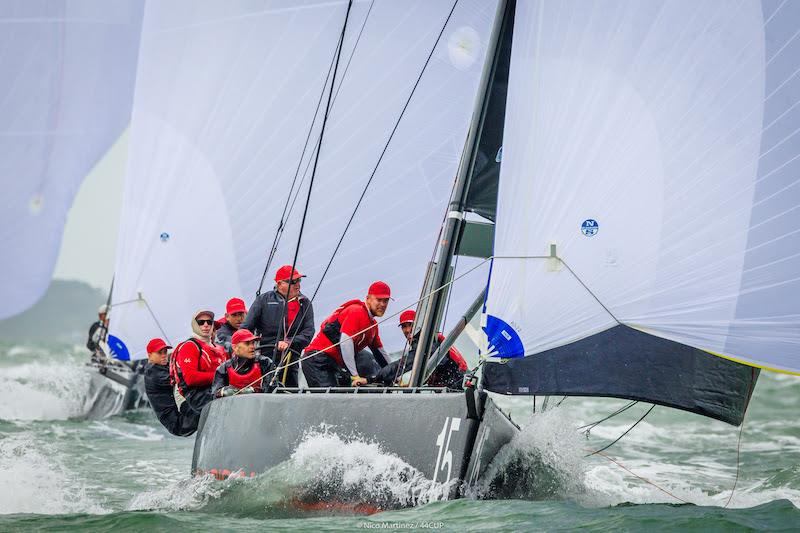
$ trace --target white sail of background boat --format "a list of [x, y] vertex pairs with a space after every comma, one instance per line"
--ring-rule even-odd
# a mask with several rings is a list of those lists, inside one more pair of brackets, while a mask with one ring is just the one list
[[[117, 139], [129, 122], [143, 8], [141, 2], [129, 0], [110, 3], [57, 0], [42, 2], [8, 0], [0, 3], [0, 167], [4, 192], [0, 201], [0, 233], [4, 257], [0, 269], [0, 319], [22, 312], [35, 303], [48, 288], [58, 254], [67, 213], [81, 183], [91, 169]], [[92, 246], [87, 245], [87, 261], [91, 261]]]

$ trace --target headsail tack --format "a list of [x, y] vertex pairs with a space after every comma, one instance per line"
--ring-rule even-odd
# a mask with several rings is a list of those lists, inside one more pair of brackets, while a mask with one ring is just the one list
[[[800, 151], [800, 7], [796, 3], [747, 1], [732, 5], [715, 2], [639, 2], [531, 1], [517, 6], [506, 118], [494, 255], [486, 313], [501, 320], [521, 340], [523, 360], [510, 364], [531, 378], [543, 371], [542, 362], [558, 353], [561, 363], [586, 355], [587, 344], [597, 343], [597, 358], [618, 348], [624, 337], [643, 335], [659, 345], [664, 340], [763, 368], [800, 373]], [[645, 358], [654, 370], [674, 356], [639, 343], [630, 344], [625, 360]], [[611, 392], [616, 366], [594, 376], [594, 393]], [[497, 368], [487, 370], [487, 386], [504, 390]]]

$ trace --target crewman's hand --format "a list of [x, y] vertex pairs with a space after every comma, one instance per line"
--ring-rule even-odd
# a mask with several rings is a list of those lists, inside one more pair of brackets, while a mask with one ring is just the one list
[[287, 350], [289, 346], [289, 344], [285, 341], [278, 341], [277, 345], [277, 349], [279, 352], [283, 352]]
[[356, 387], [367, 384], [367, 379], [356, 375], [357, 376], [351, 376], [351, 386]]

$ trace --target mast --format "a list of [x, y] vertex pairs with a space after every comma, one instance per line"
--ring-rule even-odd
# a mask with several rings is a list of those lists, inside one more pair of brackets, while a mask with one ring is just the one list
[[495, 70], [500, 49], [498, 45], [504, 24], [515, 5], [515, 0], [499, 0], [492, 30], [487, 49], [487, 57], [478, 87], [478, 91], [471, 122], [452, 192], [436, 260], [432, 265], [424, 286], [429, 287], [432, 294], [427, 305], [423, 305], [423, 311], [420, 323], [420, 332], [411, 377], [411, 386], [417, 387], [422, 385], [424, 379], [427, 356], [431, 349], [438, 327], [438, 317], [446, 299], [447, 290], [442, 289], [447, 282], [448, 275], [455, 252], [458, 237], [463, 228], [465, 215], [464, 208], [479, 142], [479, 135], [486, 113], [493, 75]]

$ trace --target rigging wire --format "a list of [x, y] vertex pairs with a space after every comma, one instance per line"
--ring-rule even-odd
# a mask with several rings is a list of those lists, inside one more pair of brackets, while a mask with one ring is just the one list
[[[338, 49], [329, 91], [319, 137], [317, 144], [314, 162], [299, 230], [289, 276], [289, 281], [284, 298], [286, 302], [284, 316], [287, 326], [286, 334], [288, 334], [288, 313], [289, 293], [294, 277], [295, 270], [301, 244], [317, 169], [326, 126], [330, 115], [333, 93], [348, 23], [353, 0], [349, 0], [341, 33], [339, 38]], [[287, 368], [283, 363], [291, 359], [292, 351], [286, 348], [281, 364]], [[277, 357], [278, 348], [277, 341], [273, 351], [273, 360]], [[277, 378], [277, 373], [273, 379]]]
[[[328, 272], [334, 260], [370, 186], [406, 111], [407, 110], [424, 73], [436, 49], [458, 3], [458, 0], [454, 0], [453, 4], [422, 67], [418, 76], [384, 146], [380, 155], [365, 185], [349, 219], [325, 268], [321, 276], [313, 294], [309, 300], [313, 302], [321, 287]], [[302, 323], [308, 308], [305, 309], [299, 319]], [[289, 364], [294, 364], [297, 362], [293, 362]], [[450, 285], [446, 284], [443, 287]]]
[[604, 447], [598, 450], [587, 455], [586, 457], [602, 452], [606, 450], [615, 444], [619, 441], [632, 430], [642, 421], [649, 415], [651, 411], [655, 408], [655, 404], [650, 407], [647, 412], [643, 415], [629, 428], [624, 432], [616, 439], [612, 442]]
[[755, 382], [755, 368], [751, 368], [751, 379], [748, 394], [748, 398], [742, 418], [742, 422], [740, 426], [737, 443], [736, 462], [736, 474], [734, 484], [731, 490], [731, 494], [723, 508], [727, 508], [733, 497], [738, 481], [740, 473], [740, 455], [742, 435], [743, 434], [745, 418], [749, 407], [749, 402], [752, 395], [753, 389]]
[[[332, 58], [325, 79], [300, 156], [284, 205], [278, 227], [276, 230], [270, 252], [255, 296], [260, 296], [265, 279], [275, 255], [285, 228], [286, 221], [290, 217], [299, 194], [308, 172], [312, 160], [310, 156], [301, 179], [295, 192], [295, 185], [314, 127], [330, 76], [335, 64], [338, 65], [339, 50]], [[331, 106], [335, 103], [344, 81], [374, 4], [374, 0], [372, 0], [351, 51], [338, 86], [331, 102]], [[335, 76], [331, 85], [335, 84]]]
[[580, 430], [587, 428], [587, 432], [594, 428], [594, 427], [607, 420], [611, 418], [620, 414], [638, 403], [638, 401], [631, 401], [631, 402], [611, 414], [596, 422], [582, 426], [575, 429]]
[[442, 36], [459, 0], [455, 0], [422, 68], [404, 105], [377, 161], [349, 219], [311, 298], [312, 302], [319, 290], [352, 223], [383, 159], [405, 113]]

